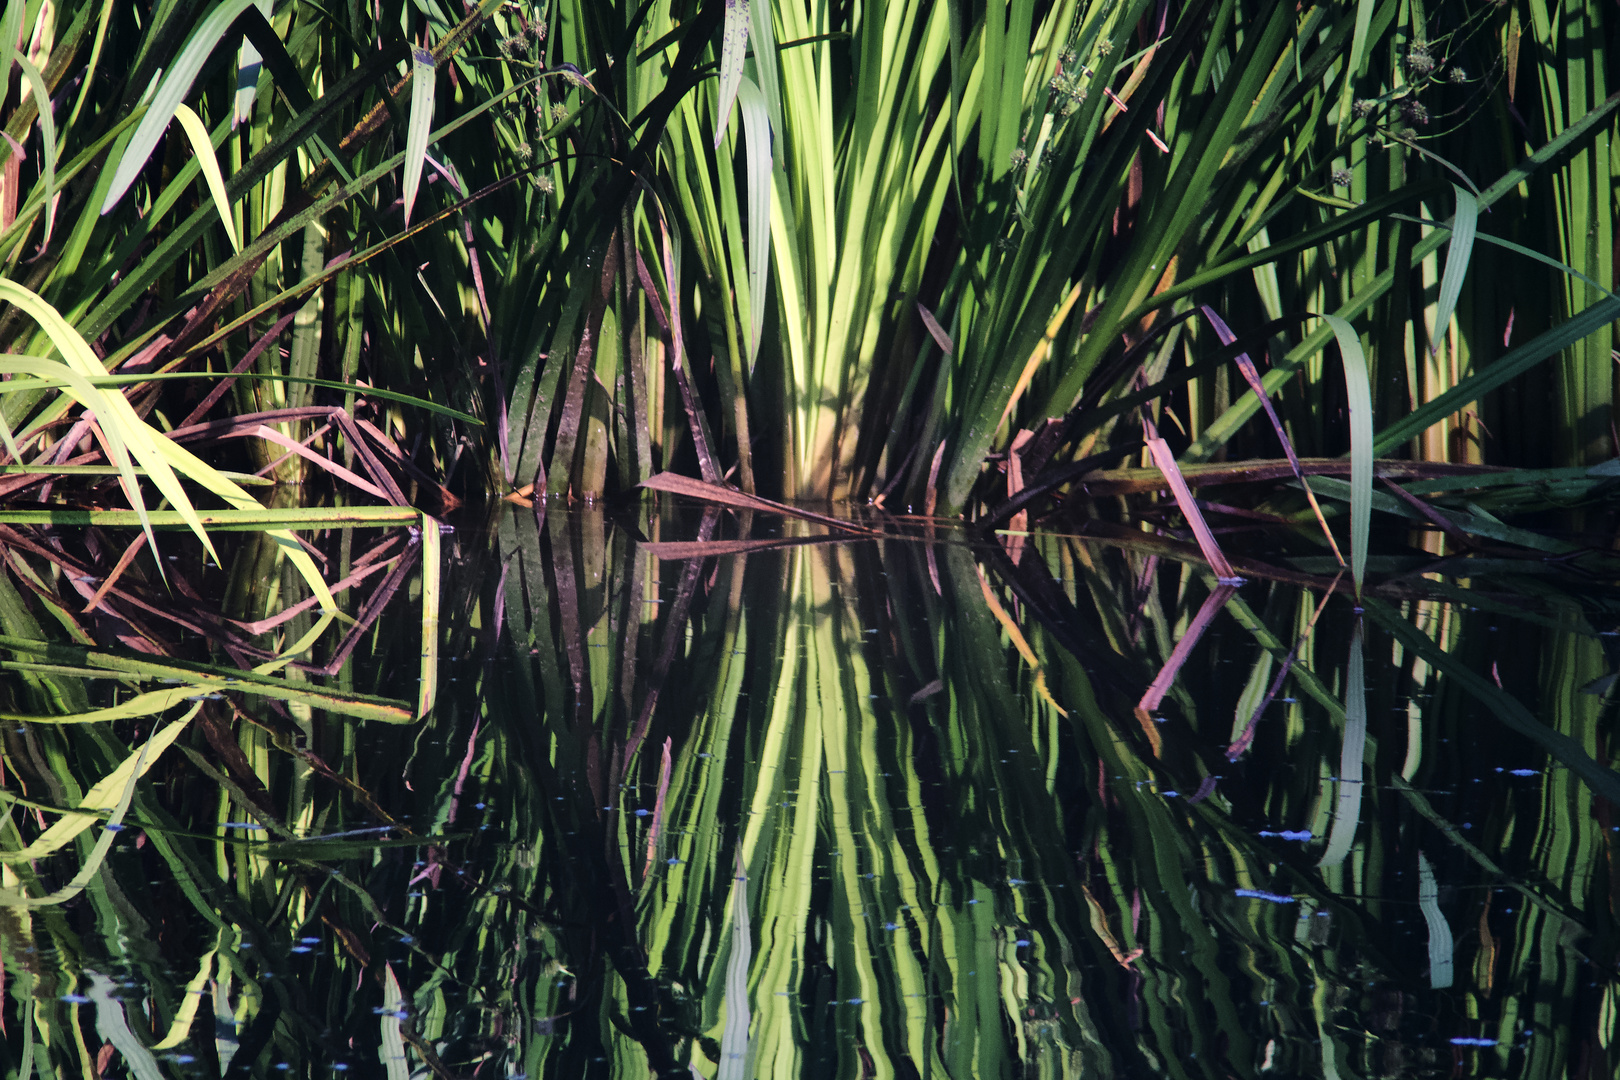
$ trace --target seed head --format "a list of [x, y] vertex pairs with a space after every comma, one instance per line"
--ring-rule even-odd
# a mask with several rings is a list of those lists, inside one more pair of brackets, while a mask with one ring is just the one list
[[535, 186], [543, 196], [549, 196], [555, 192], [555, 184], [552, 178], [547, 175], [541, 175], [535, 178]]
[[1418, 42], [1409, 46], [1406, 59], [1407, 67], [1414, 78], [1423, 79], [1433, 74], [1439, 66], [1439, 62], [1435, 59], [1426, 43]]
[[1353, 174], [1347, 169], [1340, 168], [1332, 170], [1331, 179], [1333, 186], [1338, 187], [1351, 187], [1353, 180]]
[[1468, 76], [1465, 70], [1459, 66], [1452, 66], [1447, 73], [1448, 80], [1454, 84], [1460, 84], [1468, 81]]

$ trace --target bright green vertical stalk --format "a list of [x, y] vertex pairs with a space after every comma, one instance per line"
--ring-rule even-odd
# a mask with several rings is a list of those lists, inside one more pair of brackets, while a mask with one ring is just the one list
[[[1604, 13], [1595, 1], [1556, 7], [1534, 0], [1529, 5], [1531, 32], [1539, 48], [1559, 62], [1537, 64], [1543, 119], [1548, 139], [1554, 137], [1608, 97], [1604, 41]], [[1606, 126], [1551, 177], [1552, 211], [1562, 260], [1603, 284], [1614, 280], [1611, 130]], [[1563, 460], [1591, 463], [1613, 457], [1616, 451], [1610, 434], [1614, 376], [1611, 364], [1601, 362], [1611, 354], [1612, 332], [1606, 327], [1564, 351], [1559, 368], [1563, 430]], [[1567, 277], [1561, 284], [1560, 307], [1567, 318], [1601, 299], [1601, 293], [1584, 283]]]

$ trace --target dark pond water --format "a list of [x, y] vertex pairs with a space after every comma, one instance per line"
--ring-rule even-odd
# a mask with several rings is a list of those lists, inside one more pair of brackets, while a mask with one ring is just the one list
[[[248, 692], [222, 675], [74, 644], [16, 578], [0, 594], [4, 753], [0, 930], [5, 1076], [93, 1076], [790, 1077], [1613, 1077], [1620, 1067], [1615, 924], [1620, 892], [1612, 679], [1620, 601], [1612, 566], [1588, 560], [1429, 560], [1412, 551], [1378, 560], [1362, 611], [1313, 562], [1282, 559], [1226, 597], [1178, 545], [1134, 531], [981, 544], [915, 523], [832, 543], [819, 526], [682, 509], [658, 517], [504, 511], [487, 532], [462, 524], [421, 572], [422, 538], [400, 537], [388, 567], [340, 597], [355, 620], [315, 646], [331, 674], [275, 668]], [[380, 531], [315, 537], [331, 565], [354, 566]], [[253, 603], [286, 606], [297, 582], [268, 575]], [[195, 634], [182, 647], [193, 663], [230, 660]], [[309, 611], [276, 630], [285, 645], [309, 627]]]

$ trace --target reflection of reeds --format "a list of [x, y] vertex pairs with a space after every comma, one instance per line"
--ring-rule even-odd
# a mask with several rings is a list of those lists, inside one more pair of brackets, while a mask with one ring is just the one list
[[[1382, 1075], [1453, 1068], [1555, 1077], [1585, 1054], [1599, 1072], [1616, 1063], [1596, 1019], [1613, 988], [1594, 963], [1609, 956], [1603, 864], [1615, 824], [1590, 785], [1607, 783], [1600, 699], [1574, 692], [1603, 671], [1572, 592], [1563, 631], [1455, 606], [1441, 649], [1422, 625], [1438, 601], [1401, 611], [1372, 600], [1360, 631], [1348, 607], [1281, 584], [1246, 587], [1210, 614], [1208, 632], [1179, 661], [1150, 744], [1130, 715], [1203, 596], [1166, 557], [1144, 560], [1077, 538], [1031, 537], [1020, 562], [954, 545], [866, 539], [661, 562], [625, 528], [604, 516], [516, 513], [483, 540], [461, 533], [446, 562], [437, 706], [403, 739], [335, 717], [312, 696], [306, 720], [261, 697], [203, 703], [175, 746], [131, 793], [125, 834], [90, 827], [49, 858], [6, 858], [4, 886], [43, 895], [71, 879], [99, 836], [119, 837], [86, 887], [78, 923], [54, 906], [0, 909], [9, 988], [5, 1068], [29, 1051], [59, 1072], [92, 1071], [104, 1041], [128, 1068], [145, 1052], [165, 1071], [176, 1053], [310, 1076], [329, 1067], [578, 1076], [601, 1072], [764, 1076], [1015, 1075]], [[147, 732], [124, 721], [7, 731], [0, 845], [19, 853], [39, 836], [35, 809], [83, 805], [92, 783], [138, 752]], [[74, 662], [8, 652], [5, 712], [71, 713], [106, 704], [84, 646]], [[348, 694], [417, 674], [414, 629], [398, 654], [350, 661]], [[1341, 835], [1331, 811], [1357, 723], [1364, 765], [1360, 806]], [[16, 591], [0, 594], [5, 633], [40, 641], [48, 632]], [[1452, 988], [1432, 961], [1442, 924], [1451, 934]], [[1412, 695], [1422, 695], [1420, 756], [1407, 751]], [[641, 519], [635, 528], [667, 545], [677, 519]], [[1247, 723], [1248, 753], [1228, 762], [1235, 716]], [[1258, 708], [1276, 670], [1292, 657], [1278, 702]], [[713, 512], [696, 527], [703, 544], [726, 535]], [[1356, 716], [1355, 663], [1369, 665]]]

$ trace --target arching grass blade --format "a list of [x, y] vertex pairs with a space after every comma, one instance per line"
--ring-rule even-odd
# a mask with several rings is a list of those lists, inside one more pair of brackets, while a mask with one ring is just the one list
[[217, 157], [207, 128], [194, 111], [182, 103], [176, 107], [175, 117], [180, 123], [191, 144], [234, 252], [240, 254], [241, 246], [231, 214], [231, 205]]
[[1451, 228], [1452, 234], [1440, 287], [1438, 307], [1430, 348], [1431, 352], [1436, 350], [1438, 342], [1446, 337], [1446, 328], [1455, 309], [1468, 266], [1475, 237], [1478, 214], [1478, 202], [1474, 196], [1459, 186], [1453, 185], [1456, 196], [1456, 209]]
[[1346, 384], [1351, 440], [1351, 572], [1358, 600], [1361, 593], [1369, 545], [1373, 475], [1374, 448], [1370, 381], [1366, 359], [1359, 336], [1347, 321], [1335, 315], [1324, 315], [1324, 319], [1332, 329], [1340, 347]]

